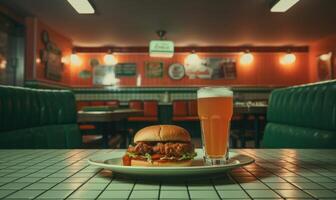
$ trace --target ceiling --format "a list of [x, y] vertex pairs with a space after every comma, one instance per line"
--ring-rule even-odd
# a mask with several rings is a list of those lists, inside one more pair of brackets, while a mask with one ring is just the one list
[[148, 41], [157, 38], [155, 31], [161, 28], [167, 30], [167, 39], [173, 40], [177, 46], [201, 46], [270, 45], [274, 46], [281, 45], [307, 45], [312, 42], [332, 34], [336, 34], [336, 0], [302, 0], [285, 13], [270, 13], [269, 0], [91, 0], [97, 13], [93, 15], [78, 15], [66, 0], [2, 0], [1, 3], [11, 8], [23, 16], [35, 16], [54, 29], [73, 40], [74, 44], [78, 46], [141, 46], [148, 45]]

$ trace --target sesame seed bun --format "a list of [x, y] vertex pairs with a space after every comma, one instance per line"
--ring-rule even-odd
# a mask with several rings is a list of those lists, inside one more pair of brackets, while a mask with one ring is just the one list
[[137, 143], [142, 141], [145, 142], [170, 142], [168, 141], [177, 142], [190, 142], [191, 140], [190, 135], [187, 130], [181, 127], [173, 125], [156, 125], [152, 126], [149, 126], [142, 129], [138, 131], [134, 137], [134, 143]]

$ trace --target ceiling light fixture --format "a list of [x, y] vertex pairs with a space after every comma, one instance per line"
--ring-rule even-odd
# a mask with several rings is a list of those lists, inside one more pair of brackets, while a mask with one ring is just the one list
[[76, 11], [80, 14], [94, 14], [95, 12], [94, 8], [93, 7], [89, 1], [90, 0], [67, 0]]
[[275, 0], [271, 5], [271, 12], [285, 12], [290, 8], [296, 4], [299, 0]]

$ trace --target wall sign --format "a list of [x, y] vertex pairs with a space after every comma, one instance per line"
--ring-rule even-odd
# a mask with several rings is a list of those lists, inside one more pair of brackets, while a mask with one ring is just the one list
[[185, 66], [186, 71], [186, 75], [191, 79], [199, 78], [202, 79], [236, 79], [237, 74], [236, 73], [236, 62], [234, 59], [228, 58], [207, 58], [203, 59], [199, 62], [189, 64]]
[[150, 57], [172, 57], [174, 53], [174, 44], [172, 41], [162, 40], [152, 40], [151, 42], [150, 40], [149, 51]]
[[162, 78], [163, 76], [163, 67], [165, 65], [161, 62], [145, 62], [145, 74], [147, 78]]
[[171, 79], [178, 80], [182, 79], [185, 75], [185, 70], [183, 65], [179, 63], [175, 63], [171, 65], [170, 65], [168, 69], [168, 74]]
[[63, 68], [63, 64], [61, 61], [62, 57], [62, 53], [60, 49], [58, 48], [56, 44], [51, 41], [50, 40], [49, 36], [47, 31], [43, 31], [41, 37], [42, 37], [42, 41], [45, 47], [45, 48], [40, 50], [40, 54], [41, 62], [44, 64], [45, 68], [45, 77], [48, 79], [56, 81], [60, 81], [62, 77]]
[[137, 72], [136, 66], [137, 67], [136, 63], [118, 63], [115, 67], [115, 73], [116, 77], [129, 77], [136, 76]]

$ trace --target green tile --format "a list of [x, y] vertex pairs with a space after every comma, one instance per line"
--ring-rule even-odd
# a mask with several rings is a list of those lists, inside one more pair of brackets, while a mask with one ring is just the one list
[[240, 186], [237, 184], [215, 184], [216, 191], [217, 190], [242, 190]]
[[135, 184], [121, 183], [113, 183], [113, 182], [105, 189], [108, 190], [132, 190], [132, 189], [134, 185]]
[[23, 188], [30, 184], [31, 183], [17, 183], [13, 182], [15, 183], [9, 183], [0, 187], [0, 189], [11, 189], [18, 190]]
[[245, 189], [265, 189], [265, 190], [269, 188], [262, 183], [260, 182], [255, 182], [253, 183], [242, 183], [240, 184], [242, 188], [243, 187]]
[[32, 183], [34, 184], [30, 185], [24, 189], [35, 190], [45, 190], [49, 189], [55, 185], [57, 184], [55, 183]]
[[278, 193], [283, 197], [286, 198], [310, 198], [310, 196], [306, 193], [300, 190], [274, 190]]
[[[205, 198], [212, 199], [219, 199], [219, 198], [215, 190], [211, 190], [213, 191], [189, 191], [190, 195], [190, 198], [195, 199], [207, 199]], [[226, 190], [225, 192], [227, 192]]]
[[99, 197], [98, 199], [127, 199], [130, 193], [130, 191], [104, 191]]
[[327, 177], [318, 176], [320, 177], [308, 177], [308, 179], [318, 183], [325, 182], [336, 182], [332, 179]]
[[134, 189], [135, 190], [159, 190], [160, 186], [159, 184], [152, 184], [140, 183], [136, 183]]
[[230, 191], [218, 191], [219, 194], [222, 199], [238, 199], [249, 198], [247, 194], [242, 190], [234, 190]]
[[55, 198], [65, 198], [73, 192], [70, 190], [51, 190], [47, 191], [38, 197], [41, 198], [48, 198], [46, 199]]
[[161, 187], [161, 191], [164, 190], [175, 190], [173, 191], [180, 190], [187, 190], [187, 188], [185, 184], [162, 184]]
[[311, 182], [306, 182], [302, 183], [293, 183], [294, 185], [301, 189], [324, 189], [323, 187], [318, 184]]
[[293, 189], [299, 189], [293, 185], [289, 183], [264, 183], [272, 189], [281, 189], [285, 190], [288, 189], [286, 190]]
[[51, 178], [47, 177], [42, 179], [38, 182], [45, 183], [57, 183], [61, 182], [66, 178]]
[[286, 182], [285, 180], [279, 177], [273, 176], [269, 176], [271, 177], [266, 177], [260, 178], [261, 181], [265, 183], [275, 183]]
[[82, 190], [102, 190], [106, 187], [108, 183], [87, 183], [83, 185], [79, 188]]
[[73, 199], [93, 199], [97, 197], [101, 192], [102, 191], [96, 191], [90, 190], [92, 191], [84, 190], [78, 190], [76, 191], [68, 198]]
[[87, 182], [90, 183], [107, 183], [111, 182], [111, 179], [107, 178], [92, 178]]
[[2, 198], [14, 192], [16, 190], [1, 190], [0, 188], [0, 198]]
[[312, 182], [308, 179], [303, 177], [295, 176], [291, 176], [293, 177], [283, 177], [283, 179], [287, 180], [289, 182]]
[[86, 182], [89, 178], [75, 178], [71, 177], [67, 179], [62, 182], [73, 182], [82, 183]]
[[336, 182], [332, 182], [334, 183], [319, 183], [319, 184], [328, 189], [336, 189]]
[[336, 192], [335, 192], [328, 190], [306, 190], [304, 191], [315, 197], [316, 198], [335, 198], [336, 200]]
[[214, 188], [211, 184], [211, 183], [207, 184], [188, 184], [188, 190], [214, 190]]
[[13, 194], [12, 194], [6, 198], [13, 199], [32, 199], [34, 198], [43, 192], [45, 191], [43, 190], [22, 190], [18, 191]]
[[21, 178], [17, 180], [15, 180], [15, 182], [28, 183], [32, 183], [37, 181], [41, 179], [40, 178], [28, 177], [23, 177], [25, 178]]
[[246, 190], [247, 193], [253, 198], [280, 198], [280, 196], [278, 194], [271, 190]]
[[160, 199], [163, 198], [171, 199], [172, 198], [189, 198], [188, 193], [188, 191], [186, 190], [180, 190], [174, 191], [170, 190], [166, 190], [162, 191], [161, 189], [160, 194]]
[[74, 190], [81, 186], [82, 183], [61, 183], [59, 184], [54, 187], [53, 186], [53, 190]]
[[146, 198], [146, 199], [151, 198], [158, 198], [159, 192], [160, 191], [156, 191], [148, 190], [146, 191], [132, 191], [130, 198], [131, 199]]

